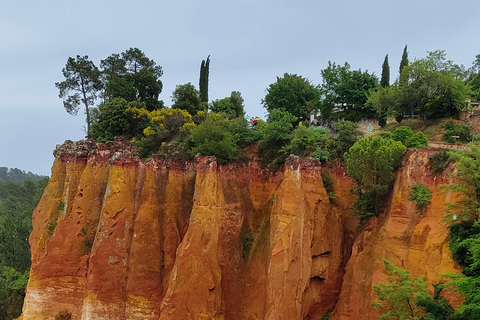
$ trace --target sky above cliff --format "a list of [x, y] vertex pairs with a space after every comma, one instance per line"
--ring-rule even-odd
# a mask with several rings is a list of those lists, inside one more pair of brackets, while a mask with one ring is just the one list
[[340, 63], [349, 62], [353, 69], [367, 70], [380, 75], [384, 57], [388, 53], [391, 70], [391, 82], [396, 78], [403, 47], [408, 44], [409, 60], [426, 57], [427, 51], [445, 50], [449, 59], [469, 67], [480, 49], [477, 43], [480, 29], [476, 15], [480, 8], [480, 2], [472, 0], [463, 1], [427, 0], [420, 1], [356, 0], [325, 1], [318, 0], [285, 1], [233, 0], [122, 1], [23, 0], [3, 3], [0, 18], [0, 166], [14, 167], [40, 174], [50, 175], [54, 147], [68, 139], [77, 140], [84, 137], [84, 115], [82, 111], [75, 117], [66, 113], [54, 83], [64, 80], [61, 71], [69, 56], [87, 55], [97, 64], [112, 53], [120, 53], [131, 47], [137, 47], [164, 69], [162, 79], [164, 87], [160, 97], [167, 105], [171, 105], [171, 95], [176, 85], [190, 82], [197, 87], [201, 60], [211, 55], [209, 91], [209, 100], [225, 98], [234, 90], [242, 92], [248, 116], [264, 116], [266, 112], [261, 103], [266, 88], [285, 72], [299, 74], [309, 79], [315, 84], [321, 83], [321, 72], [331, 60]]

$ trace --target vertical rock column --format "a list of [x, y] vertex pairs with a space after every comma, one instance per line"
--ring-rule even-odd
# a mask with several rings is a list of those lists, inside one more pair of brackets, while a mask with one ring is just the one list
[[217, 167], [215, 158], [206, 157], [197, 159], [197, 172], [192, 211], [188, 230], [179, 247], [174, 266], [169, 278], [167, 292], [162, 302], [160, 319], [224, 319], [224, 314], [222, 302], [221, 275], [219, 264], [219, 254], [218, 250], [219, 230], [224, 210], [224, 199], [219, 177], [217, 173]]
[[[290, 157], [286, 162], [284, 179], [275, 195], [271, 216], [271, 230], [270, 234], [271, 244], [271, 255], [268, 270], [268, 303], [266, 319], [302, 319], [304, 315], [302, 313], [304, 292], [310, 283], [312, 272], [312, 240], [314, 236], [314, 218], [320, 207], [325, 207], [319, 211], [328, 210], [330, 204], [325, 190], [322, 184], [320, 163], [301, 163], [298, 157]], [[309, 166], [308, 170], [303, 170], [303, 166]]]

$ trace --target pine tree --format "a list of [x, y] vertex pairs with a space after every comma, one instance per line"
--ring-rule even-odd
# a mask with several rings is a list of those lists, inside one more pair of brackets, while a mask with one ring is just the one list
[[387, 87], [391, 84], [389, 84], [390, 78], [390, 69], [388, 59], [388, 54], [387, 54], [384, 61], [382, 65], [382, 72], [380, 84], [381, 87]]
[[208, 103], [208, 88], [209, 70], [210, 56], [208, 56], [206, 60], [202, 60], [200, 72], [199, 87], [200, 95], [202, 103], [203, 102]]

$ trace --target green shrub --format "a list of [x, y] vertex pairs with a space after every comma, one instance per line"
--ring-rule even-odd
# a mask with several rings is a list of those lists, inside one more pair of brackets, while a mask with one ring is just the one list
[[243, 228], [240, 234], [240, 238], [242, 247], [242, 258], [245, 258], [248, 252], [252, 246], [254, 241], [252, 233], [250, 229], [248, 228]]
[[333, 182], [332, 178], [328, 175], [324, 174], [322, 174], [322, 177], [323, 185], [326, 191], [327, 191], [328, 197], [331, 200], [337, 198], [334, 191]]
[[63, 211], [65, 207], [65, 203], [61, 200], [60, 199], [58, 206], [58, 210]]
[[[453, 122], [454, 121], [450, 121], [445, 124], [445, 131], [442, 137], [443, 139], [449, 143], [463, 142], [465, 143], [469, 142], [472, 138], [472, 133], [471, 135], [470, 127], [466, 125], [458, 125]], [[452, 136], [456, 136], [460, 137], [457, 139]]]
[[422, 132], [420, 131], [416, 133], [407, 141], [407, 144], [408, 148], [411, 148], [416, 149], [414, 148], [428, 147], [428, 139], [426, 135]]
[[443, 150], [436, 153], [429, 157], [429, 159], [430, 171], [435, 174], [442, 173], [446, 168], [453, 160], [447, 152], [446, 150]]
[[396, 129], [392, 132], [391, 138], [392, 140], [401, 142], [404, 146], [408, 147], [408, 141], [414, 136], [413, 132], [411, 128], [406, 126], [401, 126]]
[[228, 121], [218, 114], [210, 113], [204, 122], [191, 130], [191, 139], [194, 145], [191, 151], [191, 155], [194, 156], [198, 153], [207, 156], [215, 156], [218, 163], [223, 164], [235, 158], [237, 147], [233, 140], [234, 138], [228, 130]]
[[72, 317], [71, 313], [69, 311], [65, 310], [62, 310], [64, 311], [60, 311], [55, 317], [55, 320], [70, 320]]
[[56, 221], [52, 221], [47, 224], [47, 228], [50, 234], [51, 232], [51, 235], [54, 231], [57, 225], [57, 222]]
[[324, 150], [320, 147], [319, 146], [311, 155], [312, 158], [318, 159], [323, 163], [327, 162], [330, 156], [330, 154], [328, 151]]
[[419, 212], [419, 214], [423, 214], [428, 205], [431, 201], [432, 197], [432, 193], [430, 189], [425, 185], [421, 183], [417, 183], [411, 187], [410, 193], [408, 199], [409, 200], [416, 201], [416, 206]]
[[116, 98], [108, 102], [99, 105], [97, 113], [97, 121], [92, 124], [91, 132], [90, 134], [96, 141], [101, 142], [111, 141], [118, 136], [124, 136], [129, 137], [131, 136], [131, 132], [126, 112], [128, 107], [128, 102], [122, 98]]
[[81, 242], [81, 246], [82, 252], [86, 254], [90, 253], [92, 246], [93, 246], [94, 236], [89, 236], [86, 228], [82, 227], [81, 232], [83, 238]]
[[306, 157], [310, 155], [316, 151], [319, 146], [320, 141], [322, 134], [317, 130], [305, 127], [306, 126], [301, 125], [294, 130], [292, 134], [292, 139], [289, 144], [281, 148], [281, 152], [283, 152], [287, 158], [290, 154], [294, 154], [301, 157]]

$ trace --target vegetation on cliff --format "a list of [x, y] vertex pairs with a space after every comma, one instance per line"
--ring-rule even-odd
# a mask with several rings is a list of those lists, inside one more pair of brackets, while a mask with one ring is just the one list
[[[18, 317], [21, 313], [30, 266], [30, 249], [28, 241], [29, 234], [32, 230], [32, 212], [39, 201], [48, 178], [35, 175], [31, 173], [26, 173], [18, 169], [1, 170], [7, 172], [6, 179], [11, 179], [15, 181], [24, 181], [20, 183], [10, 181], [4, 182], [0, 182], [0, 319], [12, 319]], [[34, 178], [36, 182], [29, 180], [23, 180], [26, 178]]]

